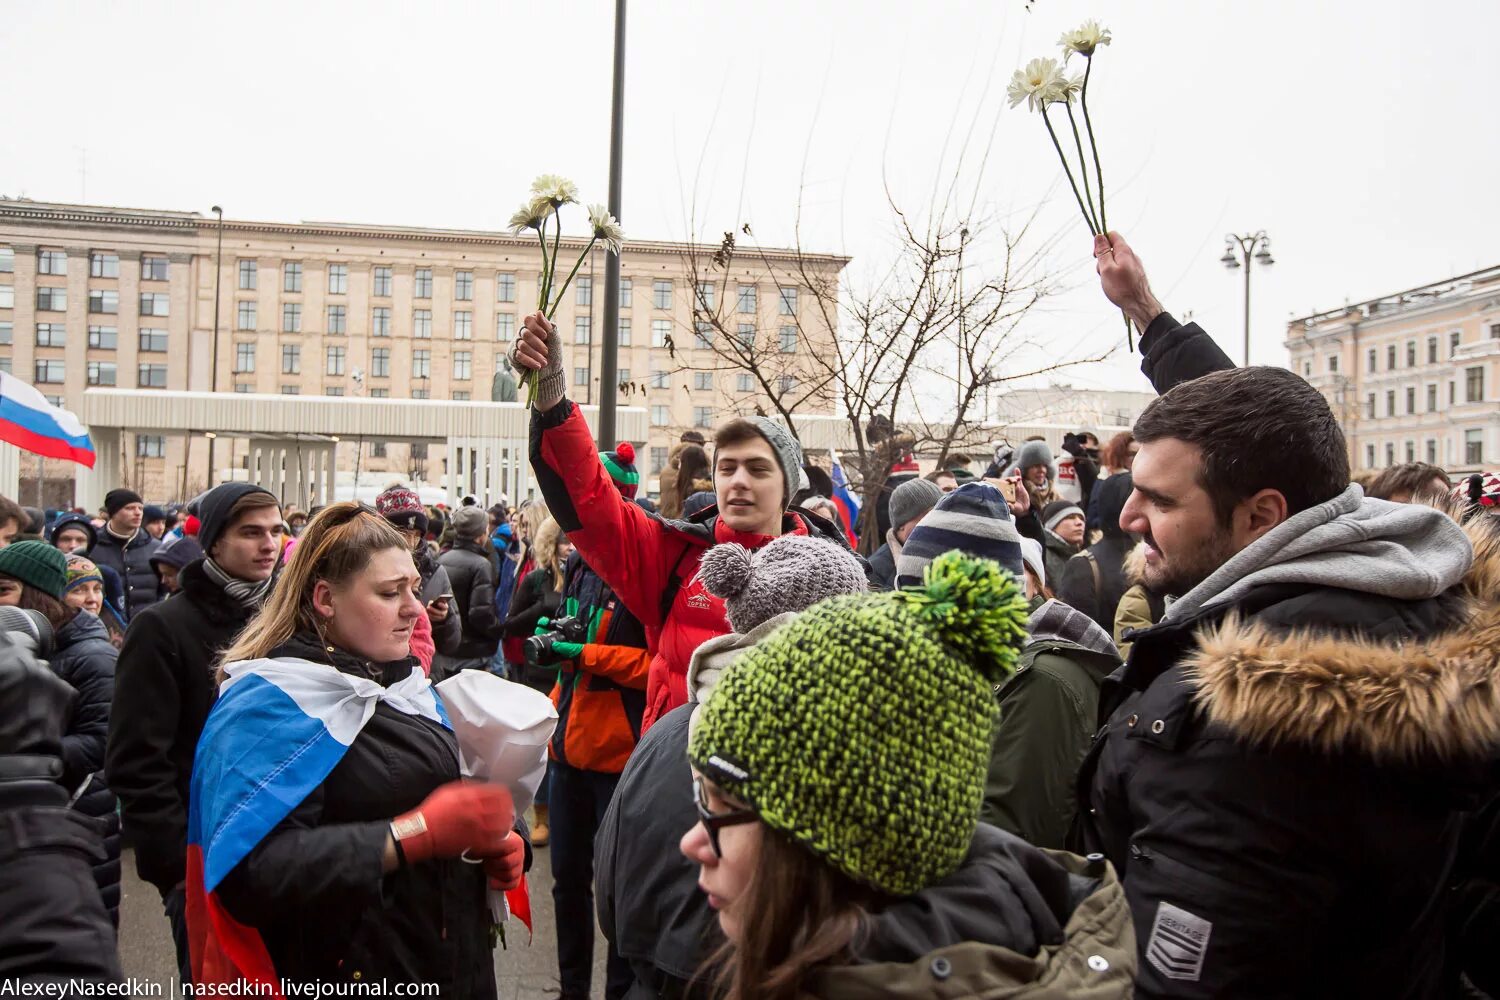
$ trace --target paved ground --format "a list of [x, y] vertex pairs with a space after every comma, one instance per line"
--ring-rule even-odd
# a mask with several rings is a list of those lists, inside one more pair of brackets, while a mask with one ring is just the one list
[[[557, 996], [557, 972], [549, 852], [545, 849], [536, 851], [536, 861], [529, 876], [536, 934], [530, 945], [526, 945], [524, 927], [508, 930], [509, 949], [496, 949], [495, 967], [500, 1000], [539, 1000]], [[168, 927], [156, 889], [136, 879], [134, 858], [128, 850], [122, 860], [124, 877], [119, 948], [126, 976], [165, 984], [173, 981], [176, 960]], [[604, 953], [602, 936], [597, 936], [593, 996], [602, 998], [604, 983]]]

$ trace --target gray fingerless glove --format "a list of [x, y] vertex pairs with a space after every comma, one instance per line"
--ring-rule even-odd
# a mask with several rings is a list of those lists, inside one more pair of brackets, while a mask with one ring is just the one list
[[[536, 395], [532, 402], [534, 407], [540, 410], [549, 409], [565, 397], [566, 383], [562, 357], [562, 348], [558, 328], [555, 324], [547, 340], [548, 364], [540, 370]], [[523, 388], [533, 369], [524, 366], [516, 359], [515, 352], [520, 342], [518, 338], [511, 350], [511, 360], [514, 367], [525, 376], [521, 380]]]

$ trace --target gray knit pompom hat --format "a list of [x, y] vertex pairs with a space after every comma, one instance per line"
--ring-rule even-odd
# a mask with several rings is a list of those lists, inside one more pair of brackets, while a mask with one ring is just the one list
[[803, 610], [831, 596], [868, 591], [868, 584], [860, 558], [834, 542], [806, 535], [784, 535], [754, 551], [733, 542], [714, 545], [702, 556], [698, 574], [707, 592], [725, 600], [728, 622], [735, 633], [747, 633], [763, 622], [782, 613]]

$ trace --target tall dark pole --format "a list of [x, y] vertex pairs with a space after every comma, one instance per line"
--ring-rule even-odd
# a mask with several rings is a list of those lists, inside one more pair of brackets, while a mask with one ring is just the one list
[[1244, 269], [1244, 281], [1245, 285], [1244, 296], [1244, 346], [1243, 351], [1244, 365], [1248, 367], [1250, 363], [1250, 296], [1251, 272], [1250, 261], [1247, 256]]
[[[212, 346], [211, 355], [211, 391], [217, 393], [220, 309], [220, 290], [222, 269], [223, 208], [216, 205], [210, 210], [217, 214], [217, 246], [215, 258], [215, 291]], [[211, 489], [214, 485], [216, 437], [210, 437], [208, 454], [209, 464], [206, 486]]]
[[[620, 263], [618, 254], [606, 254], [606, 260], [598, 434], [600, 448], [611, 449], [616, 445], [616, 411], [618, 387], [618, 334]], [[615, 38], [608, 194], [608, 208], [617, 220], [622, 218], [621, 201], [623, 145], [623, 97], [625, 70], [626, 0], [616, 0]]]

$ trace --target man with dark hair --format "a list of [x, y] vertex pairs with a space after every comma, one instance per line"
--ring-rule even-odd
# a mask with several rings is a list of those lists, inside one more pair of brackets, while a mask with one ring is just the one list
[[1375, 475], [1365, 490], [1367, 496], [1399, 503], [1417, 502], [1446, 495], [1451, 489], [1449, 476], [1443, 469], [1427, 463], [1413, 462], [1394, 466], [1381, 471]]
[[139, 877], [158, 888], [171, 924], [185, 983], [188, 969], [185, 921], [187, 802], [195, 748], [215, 696], [214, 674], [219, 654], [267, 600], [281, 549], [282, 513], [274, 495], [249, 483], [225, 483], [206, 493], [199, 502], [199, 542], [206, 556], [185, 566], [178, 575], [179, 592], [143, 611], [130, 627], [118, 659], [106, 757], [110, 785], [120, 799], [124, 832], [134, 844]]
[[7, 546], [15, 541], [28, 524], [29, 518], [21, 506], [7, 497], [0, 496], [0, 548]]
[[1129, 659], [1100, 693], [1101, 729], [1079, 775], [1082, 810], [1074, 847], [1104, 853], [1122, 875], [1142, 952], [1136, 991], [1143, 997], [1436, 996], [1443, 967], [1447, 893], [1462, 808], [1489, 772], [1500, 725], [1488, 694], [1499, 681], [1493, 651], [1463, 634], [1472, 606], [1459, 599], [1475, 550], [1459, 525], [1433, 508], [1368, 500], [1351, 483], [1343, 434], [1322, 395], [1288, 370], [1234, 366], [1197, 324], [1180, 325], [1154, 298], [1139, 260], [1118, 233], [1094, 246], [1104, 291], [1142, 330], [1143, 370], [1160, 393], [1132, 429], [1140, 448], [1119, 526], [1144, 538], [1146, 583], [1174, 597], [1160, 623], [1134, 633]]
[[791, 505], [798, 488], [803, 461], [800, 446], [782, 425], [765, 417], [734, 418], [716, 431], [712, 466], [717, 503], [685, 520], [668, 521], [651, 515], [619, 494], [603, 463], [580, 410], [566, 400], [562, 350], [555, 327], [538, 313], [527, 317], [514, 349], [518, 368], [540, 372], [538, 394], [532, 415], [531, 462], [550, 512], [590, 566], [645, 628], [651, 658], [643, 732], [660, 716], [687, 701], [686, 670], [693, 652], [703, 641], [729, 631], [722, 600], [705, 591], [696, 571], [702, 554], [712, 545], [733, 541], [755, 550], [785, 533], [822, 535], [848, 548], [841, 526]]
[[161, 543], [142, 527], [145, 507], [139, 494], [121, 487], [106, 494], [104, 509], [108, 518], [89, 557], [98, 565], [112, 569], [121, 579], [124, 588], [123, 605], [119, 609], [127, 621], [156, 602], [160, 595], [158, 579], [150, 561]]

